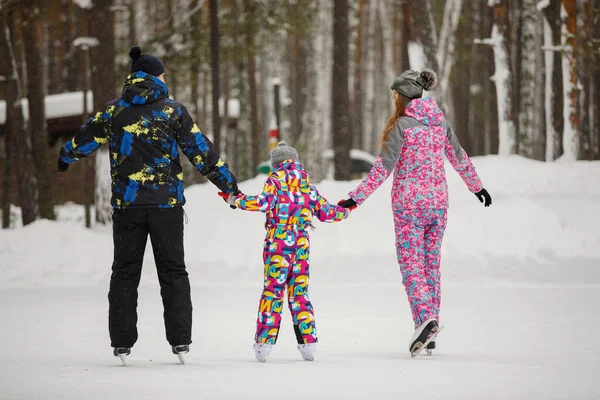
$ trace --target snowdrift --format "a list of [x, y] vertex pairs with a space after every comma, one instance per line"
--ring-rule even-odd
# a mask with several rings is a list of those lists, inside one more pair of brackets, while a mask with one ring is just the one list
[[[474, 163], [486, 187], [493, 196], [493, 205], [486, 210], [468, 190], [450, 166], [446, 165], [450, 191], [450, 211], [443, 249], [442, 271], [445, 281], [475, 281], [490, 284], [600, 284], [600, 162], [567, 162], [545, 163], [514, 157], [474, 157]], [[58, 210], [60, 221], [39, 221], [27, 227], [0, 232], [0, 288], [17, 288], [92, 285], [108, 283], [112, 258], [111, 227], [83, 228], [78, 215], [83, 211], [79, 207], [65, 206]], [[262, 214], [232, 210], [216, 195], [217, 189], [208, 184], [186, 188], [186, 258], [192, 282], [197, 285], [216, 284], [260, 285], [262, 281], [262, 243], [264, 232]], [[390, 199], [391, 178], [345, 222], [329, 225], [316, 222], [316, 230], [312, 234], [312, 277], [324, 285], [349, 284], [364, 285], [381, 283], [381, 273], [397, 269]], [[324, 181], [316, 185], [321, 193], [333, 203], [342, 198], [359, 183]], [[156, 274], [149, 241], [141, 284], [153, 281]], [[241, 191], [257, 194], [262, 188], [264, 175], [240, 184]]]

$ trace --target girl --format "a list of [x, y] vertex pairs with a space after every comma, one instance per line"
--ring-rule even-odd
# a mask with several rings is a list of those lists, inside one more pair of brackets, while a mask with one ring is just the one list
[[301, 355], [306, 361], [313, 361], [317, 338], [313, 308], [308, 295], [309, 269], [309, 238], [307, 230], [311, 225], [313, 214], [322, 222], [336, 222], [346, 218], [350, 211], [340, 206], [329, 204], [309, 182], [308, 175], [298, 160], [297, 150], [280, 141], [278, 146], [272, 150], [270, 155], [272, 170], [264, 186], [263, 192], [256, 196], [219, 194], [232, 206], [249, 211], [260, 211], [266, 213], [266, 235], [263, 254], [264, 266], [264, 289], [260, 299], [254, 348], [257, 361], [265, 362], [277, 340], [283, 306], [284, 291], [287, 286], [288, 304], [293, 318], [294, 330]]
[[435, 348], [435, 338], [441, 328], [438, 324], [440, 301], [440, 251], [447, 220], [448, 192], [442, 155], [446, 156], [467, 186], [487, 208], [491, 203], [491, 197], [483, 187], [472, 163], [460, 145], [451, 127], [434, 100], [422, 98], [423, 90], [433, 89], [437, 83], [437, 75], [431, 70], [418, 71], [408, 70], [396, 78], [391, 88], [395, 109], [381, 135], [382, 150], [368, 175], [355, 190], [349, 193], [350, 198], [338, 204], [350, 208], [362, 204], [388, 177], [395, 170], [392, 191], [392, 203], [395, 226], [397, 255], [415, 326], [415, 332], [409, 344], [409, 352], [414, 357], [426, 347], [429, 353]]

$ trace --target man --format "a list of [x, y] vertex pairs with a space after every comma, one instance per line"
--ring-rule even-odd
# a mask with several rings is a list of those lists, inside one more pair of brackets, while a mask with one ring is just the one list
[[71, 163], [89, 155], [108, 141], [110, 150], [112, 189], [114, 257], [109, 294], [109, 331], [114, 354], [124, 360], [137, 340], [137, 289], [140, 281], [143, 258], [148, 235], [150, 235], [163, 300], [166, 337], [174, 354], [181, 355], [188, 352], [191, 343], [192, 307], [188, 275], [184, 261], [183, 234], [183, 174], [179, 158], [178, 145], [197, 169], [223, 192], [238, 194], [236, 179], [214, 149], [209, 139], [201, 133], [184, 106], [168, 98], [168, 90], [164, 80], [164, 65], [158, 58], [142, 53], [140, 47], [133, 47], [129, 53], [131, 59], [130, 74], [125, 82], [121, 97], [109, 102], [102, 111], [88, 121], [61, 150], [58, 160], [58, 171], [66, 171]]

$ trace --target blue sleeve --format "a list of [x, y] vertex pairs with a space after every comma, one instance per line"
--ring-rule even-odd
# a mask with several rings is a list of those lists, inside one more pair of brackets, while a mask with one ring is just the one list
[[110, 122], [115, 106], [110, 104], [102, 111], [97, 113], [94, 117], [89, 119], [85, 125], [81, 126], [76, 134], [70, 139], [66, 143], [60, 151], [60, 157], [63, 162], [69, 163], [73, 163], [84, 157], [88, 156], [94, 152], [107, 142], [108, 138], [108, 134], [110, 127]]
[[219, 154], [215, 151], [212, 143], [200, 130], [194, 122], [185, 107], [180, 105], [178, 111], [180, 119], [177, 135], [177, 140], [180, 148], [197, 170], [205, 176], [216, 186], [222, 191], [226, 193], [238, 193], [236, 177], [229, 171], [227, 164], [221, 160]]

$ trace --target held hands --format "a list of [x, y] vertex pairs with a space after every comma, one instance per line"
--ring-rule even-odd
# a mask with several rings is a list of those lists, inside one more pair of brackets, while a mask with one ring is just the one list
[[338, 202], [338, 205], [344, 208], [346, 208], [350, 210], [351, 211], [357, 208], [358, 205], [357, 204], [353, 199], [349, 198], [350, 199], [343, 199]]
[[478, 192], [474, 193], [481, 203], [484, 203], [484, 207], [488, 207], [492, 204], [492, 200], [490, 195], [487, 191], [487, 190], [483, 188]]
[[223, 198], [223, 200], [229, 204], [231, 209], [236, 209], [237, 207], [235, 202], [237, 198], [237, 197], [242, 193], [238, 191], [238, 192], [234, 194], [230, 194], [222, 192], [218, 192], [218, 195]]

